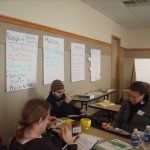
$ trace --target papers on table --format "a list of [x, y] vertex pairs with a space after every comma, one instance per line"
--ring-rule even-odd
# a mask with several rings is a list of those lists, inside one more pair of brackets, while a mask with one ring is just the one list
[[101, 142], [102, 140], [102, 138], [95, 136], [84, 133], [80, 134], [79, 138], [73, 143], [78, 144], [78, 150], [89, 150], [93, 147], [96, 146], [94, 145], [98, 143], [96, 142]]
[[80, 117], [88, 114], [85, 113], [84, 114], [76, 115], [68, 115], [67, 117], [71, 118], [75, 118]]
[[131, 148], [131, 145], [125, 142], [118, 139], [115, 139], [101, 143], [97, 144], [96, 147], [97, 149], [102, 150], [126, 150]]
[[116, 104], [114, 103], [110, 103], [110, 101], [108, 100], [104, 100], [104, 102], [96, 103], [96, 105], [103, 106], [112, 106]]
[[88, 98], [92, 99], [96, 96], [94, 94], [90, 93], [84, 93], [86, 94], [82, 94], [78, 95], [78, 97], [83, 98]]

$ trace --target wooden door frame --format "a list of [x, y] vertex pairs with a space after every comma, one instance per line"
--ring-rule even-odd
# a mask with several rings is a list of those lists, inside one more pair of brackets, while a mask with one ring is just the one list
[[[117, 42], [117, 64], [116, 68], [117, 66], [116, 71], [117, 71], [116, 73], [117, 83], [117, 87], [116, 85], [117, 89], [116, 102], [116, 103], [120, 103], [120, 95], [119, 97], [120, 93], [120, 58], [121, 44], [121, 39], [119, 37], [112, 35], [112, 48], [113, 46], [113, 40], [116, 40]], [[112, 50], [111, 53], [111, 62], [113, 62], [112, 54]], [[111, 87], [112, 85], [112, 78], [111, 80]], [[112, 70], [111, 71], [111, 78], [112, 76]], [[112, 68], [112, 64], [114, 63], [111, 63], [111, 68]]]

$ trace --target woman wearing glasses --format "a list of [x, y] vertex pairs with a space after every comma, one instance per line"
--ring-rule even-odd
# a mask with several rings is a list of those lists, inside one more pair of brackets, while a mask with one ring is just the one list
[[134, 128], [136, 128], [141, 131], [144, 131], [146, 125], [150, 125], [150, 109], [149, 84], [141, 81], [137, 81], [133, 83], [132, 83], [129, 88], [128, 99], [124, 100], [120, 109], [118, 113], [115, 117], [114, 121], [110, 124], [104, 123], [103, 122], [102, 127], [108, 129], [115, 128], [119, 128], [127, 131], [131, 133], [132, 133]]

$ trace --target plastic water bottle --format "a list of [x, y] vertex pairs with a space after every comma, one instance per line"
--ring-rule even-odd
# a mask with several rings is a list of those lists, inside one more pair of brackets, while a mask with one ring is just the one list
[[132, 132], [131, 140], [132, 150], [139, 150], [140, 141], [138, 131], [138, 129], [134, 129], [133, 134]]
[[150, 126], [148, 125], [147, 125], [145, 130], [144, 133], [143, 141], [142, 146], [144, 150], [150, 150]]

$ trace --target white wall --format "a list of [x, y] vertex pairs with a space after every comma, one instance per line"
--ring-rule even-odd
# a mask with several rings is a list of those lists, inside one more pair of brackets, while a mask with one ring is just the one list
[[85, 36], [106, 42], [111, 43], [111, 34], [121, 38], [121, 46], [127, 48], [150, 48], [150, 44], [149, 40], [150, 34], [150, 28], [130, 29], [125, 29], [101, 13], [88, 6], [88, 5], [79, 0], [4, 0], [0, 2], [0, 14], [32, 22], [44, 25], [58, 29]]
[[127, 47], [130, 48], [150, 48], [150, 28], [140, 28], [138, 29], [131, 29], [127, 30]]
[[0, 14], [10, 16], [12, 17], [21, 19], [40, 24], [70, 32], [92, 38], [106, 42], [111, 43], [111, 36], [114, 35], [121, 38], [121, 45], [126, 48], [126, 30], [122, 27], [110, 19], [99, 12], [90, 7], [86, 4], [79, 0], [19, 0], [6, 0], [4, 1], [0, 1]]

